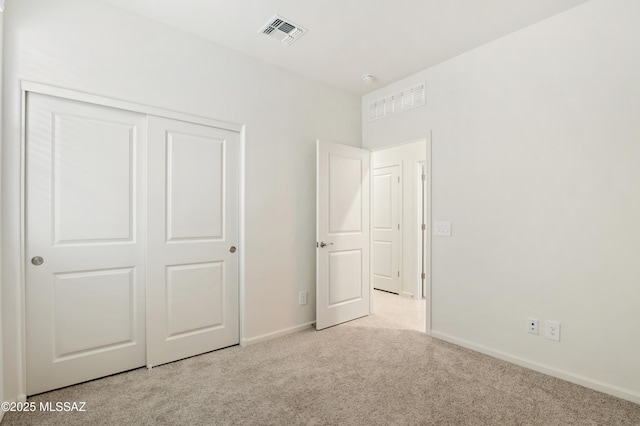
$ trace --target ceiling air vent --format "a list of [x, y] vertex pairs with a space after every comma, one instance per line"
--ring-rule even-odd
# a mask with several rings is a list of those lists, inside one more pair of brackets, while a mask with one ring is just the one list
[[286, 45], [290, 45], [306, 33], [306, 29], [294, 23], [287, 19], [277, 15], [275, 15], [259, 32], [274, 38]]

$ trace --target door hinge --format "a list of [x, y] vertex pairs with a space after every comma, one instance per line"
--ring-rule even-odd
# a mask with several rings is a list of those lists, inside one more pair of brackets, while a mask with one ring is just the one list
[[400, 176], [397, 177], [398, 183], [400, 183]]
[[426, 230], [426, 224], [422, 224], [421, 228], [422, 228], [423, 231]]
[[398, 224], [397, 229], [400, 230], [400, 224]]
[[421, 275], [421, 279], [424, 279], [422, 280], [426, 279], [426, 274], [423, 272]]
[[422, 181], [426, 181], [426, 175], [424, 174], [422, 174], [421, 179], [422, 177]]
[[398, 271], [397, 274], [398, 277], [400, 277], [400, 271]]

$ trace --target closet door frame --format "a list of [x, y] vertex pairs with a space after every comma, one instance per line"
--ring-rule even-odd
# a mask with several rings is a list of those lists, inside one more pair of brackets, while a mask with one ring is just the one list
[[26, 282], [26, 241], [25, 237], [26, 191], [25, 173], [26, 167], [26, 127], [27, 93], [36, 93], [76, 101], [177, 120], [228, 130], [238, 133], [240, 142], [239, 178], [239, 242], [240, 246], [238, 262], [239, 320], [240, 343], [244, 343], [245, 313], [244, 305], [245, 295], [245, 254], [245, 128], [243, 124], [233, 123], [135, 103], [76, 91], [23, 80], [21, 84], [21, 119], [20, 128], [21, 132], [20, 143], [21, 158], [20, 163], [20, 244], [19, 253], [20, 259], [19, 282], [20, 289], [19, 294], [18, 313], [14, 326], [18, 337], [17, 354], [20, 361], [19, 368], [18, 399], [24, 401], [26, 397], [26, 298], [25, 294]]

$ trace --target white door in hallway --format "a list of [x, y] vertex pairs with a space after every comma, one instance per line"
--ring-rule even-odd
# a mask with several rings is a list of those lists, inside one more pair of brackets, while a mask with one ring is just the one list
[[238, 133], [191, 123], [149, 116], [148, 204], [150, 213], [148, 223], [148, 262], [147, 317], [148, 366], [153, 366], [233, 345], [239, 344], [238, 270], [239, 214], [239, 184], [240, 142]]
[[399, 165], [378, 168], [373, 171], [372, 190], [372, 218], [373, 222], [372, 231], [372, 249], [371, 264], [373, 287], [377, 289], [399, 294], [401, 289], [400, 280], [400, 255], [399, 251], [400, 243], [400, 180]]
[[318, 330], [367, 315], [370, 311], [369, 262], [369, 178], [369, 152], [358, 148], [321, 141], [317, 141], [317, 195], [316, 326]]
[[145, 270], [144, 253], [146, 205], [145, 194], [145, 160], [146, 128], [145, 115], [36, 94], [27, 94], [26, 126], [26, 216], [25, 220], [26, 256], [26, 362], [27, 394], [31, 395], [145, 365]]

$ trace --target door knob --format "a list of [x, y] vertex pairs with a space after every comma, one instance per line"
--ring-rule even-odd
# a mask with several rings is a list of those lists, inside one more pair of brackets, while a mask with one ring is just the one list
[[235, 246], [231, 246], [229, 250], [231, 253], [235, 253], [236, 252], [236, 248]]
[[44, 263], [44, 259], [42, 257], [38, 256], [31, 258], [31, 263], [36, 266], [39, 266], [43, 264]]
[[333, 243], [327, 243], [321, 242], [320, 245], [321, 248], [324, 248], [326, 246], [333, 245]]

